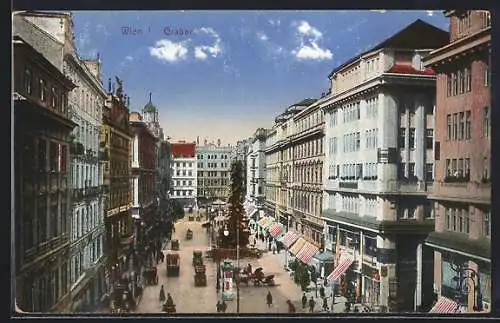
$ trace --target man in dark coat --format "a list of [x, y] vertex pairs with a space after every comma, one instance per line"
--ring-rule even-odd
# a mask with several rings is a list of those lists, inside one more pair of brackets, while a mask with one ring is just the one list
[[291, 313], [295, 313], [296, 311], [295, 307], [291, 301], [289, 300], [286, 301], [286, 302], [288, 305], [288, 312]]
[[270, 292], [271, 291], [268, 291], [267, 296], [266, 296], [268, 308], [270, 308], [272, 304], [272, 296]]
[[325, 311], [329, 311], [329, 308], [327, 302], [327, 298], [325, 297], [323, 297], [323, 310]]
[[325, 296], [325, 290], [323, 286], [321, 285], [320, 289], [319, 290], [320, 297], [324, 298]]
[[307, 305], [307, 297], [304, 291], [301, 301], [302, 301], [302, 308], [305, 309]]
[[311, 297], [309, 301], [309, 312], [312, 313], [314, 312], [315, 302], [312, 296]]

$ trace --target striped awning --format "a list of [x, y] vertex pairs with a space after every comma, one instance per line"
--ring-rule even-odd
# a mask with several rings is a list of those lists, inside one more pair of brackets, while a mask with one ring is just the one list
[[334, 280], [334, 281], [338, 280], [343, 273], [345, 273], [354, 261], [354, 259], [350, 256], [344, 256], [346, 257], [341, 257], [341, 258], [338, 265], [327, 278], [327, 280]]
[[430, 309], [429, 313], [456, 313], [458, 308], [459, 308], [458, 304], [454, 301], [445, 297], [440, 296], [438, 300], [431, 310]]
[[313, 257], [319, 250], [320, 249], [311, 243], [306, 241], [305, 245], [300, 250], [297, 254], [296, 257], [301, 261], [306, 264], [309, 264]]
[[274, 223], [274, 224], [270, 226], [269, 231], [270, 235], [274, 238], [275, 238], [281, 234], [284, 228], [282, 224], [278, 223]]
[[258, 209], [253, 207], [247, 212], [247, 217], [250, 218], [257, 212], [258, 212]]
[[270, 227], [274, 222], [274, 219], [270, 217], [265, 217], [260, 220], [259, 220], [258, 224], [262, 229], [266, 229]]
[[284, 237], [283, 239], [283, 243], [284, 245], [287, 249], [300, 237], [299, 234], [293, 231], [288, 231]]
[[290, 249], [289, 251], [294, 255], [297, 255], [298, 253], [306, 243], [307, 242], [304, 238], [300, 237], [293, 245]]

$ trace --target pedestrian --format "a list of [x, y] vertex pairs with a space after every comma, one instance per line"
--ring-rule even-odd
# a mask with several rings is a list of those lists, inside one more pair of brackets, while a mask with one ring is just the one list
[[302, 308], [305, 309], [307, 305], [307, 297], [304, 291], [301, 301], [302, 301]]
[[164, 287], [165, 286], [161, 285], [160, 293], [159, 294], [159, 298], [160, 302], [164, 302], [165, 300], [165, 294]]
[[319, 288], [320, 297], [324, 298], [325, 296], [325, 290], [323, 286], [321, 284], [320, 290]]
[[256, 247], [257, 241], [255, 237], [254, 236], [253, 242], [253, 246]]
[[295, 307], [291, 301], [289, 300], [286, 301], [286, 302], [288, 305], [288, 312], [291, 313], [295, 313], [296, 311]]
[[223, 300], [221, 304], [221, 310], [224, 314], [226, 312], [227, 308], [227, 303], [226, 305], [225, 300]]
[[323, 310], [328, 312], [329, 310], [329, 308], [327, 302], [327, 298], [325, 297], [323, 297]]
[[270, 292], [271, 291], [268, 291], [267, 295], [266, 299], [267, 297], [267, 302], [268, 308], [270, 308], [272, 304], [272, 296]]
[[271, 251], [271, 241], [269, 241], [268, 244], [268, 251]]
[[312, 296], [311, 297], [309, 300], [309, 312], [312, 313], [314, 312], [315, 302]]
[[273, 244], [272, 246], [272, 250], [273, 254], [276, 254], [276, 245]]
[[221, 304], [219, 300], [216, 305], [216, 309], [218, 313], [221, 312]]

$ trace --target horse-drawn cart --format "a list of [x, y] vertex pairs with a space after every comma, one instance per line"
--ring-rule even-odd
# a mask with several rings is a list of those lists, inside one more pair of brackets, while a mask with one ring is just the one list
[[180, 266], [180, 257], [178, 253], [173, 252], [169, 252], [168, 254], [167, 252], [166, 262], [167, 272], [167, 276], [179, 276]]
[[200, 265], [204, 264], [203, 263], [203, 252], [200, 250], [194, 250], [193, 253], [193, 257], [192, 262], [193, 266]]
[[175, 251], [179, 251], [180, 247], [179, 240], [177, 239], [173, 239], [171, 242], [171, 250]]
[[207, 286], [206, 268], [205, 265], [201, 264], [202, 265], [195, 265], [194, 267], [195, 273], [194, 278], [194, 282], [196, 287], [203, 286]]
[[263, 269], [261, 267], [256, 269], [253, 273], [250, 271], [245, 270], [241, 271], [239, 278], [240, 285], [241, 284], [246, 284], [244, 285], [250, 286], [250, 282], [252, 282], [252, 285], [257, 287], [258, 286], [266, 286], [271, 287], [276, 285], [274, 279], [275, 275], [266, 275], [263, 273]]
[[143, 277], [146, 284], [147, 285], [157, 285], [158, 283], [158, 279], [157, 268], [153, 266], [151, 266], [143, 271]]

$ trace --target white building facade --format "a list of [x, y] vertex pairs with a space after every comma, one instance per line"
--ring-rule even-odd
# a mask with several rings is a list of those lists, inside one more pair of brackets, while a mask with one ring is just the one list
[[265, 197], [266, 162], [265, 158], [266, 130], [262, 128], [258, 128], [254, 135], [247, 155], [247, 179], [246, 200], [256, 206], [261, 209], [263, 205]]
[[196, 146], [197, 162], [197, 197], [199, 201], [203, 203], [219, 199], [223, 201], [226, 201], [229, 195], [230, 176], [231, 166], [230, 155], [232, 151], [232, 146], [222, 146], [219, 139], [218, 144], [206, 144], [203, 146]]
[[[91, 308], [98, 304], [105, 291], [104, 274], [104, 219], [105, 197], [103, 187], [103, 178], [101, 173], [99, 156], [98, 155], [100, 142], [99, 138], [102, 124], [102, 107], [104, 106], [105, 94], [100, 78], [100, 61], [94, 61], [84, 62], [75, 55], [67, 55], [64, 64], [64, 72], [78, 86], [69, 95], [68, 107], [71, 119], [78, 125], [73, 131], [75, 149], [70, 153], [74, 188], [72, 228], [71, 265], [71, 271], [70, 275], [72, 294], [76, 295], [73, 305], [75, 310]], [[79, 295], [84, 295], [80, 299]]]
[[422, 241], [431, 230], [434, 222], [432, 211], [426, 197], [428, 185], [432, 182], [434, 152], [433, 147], [435, 79], [434, 73], [421, 67], [421, 58], [429, 53], [438, 42], [416, 40], [404, 49], [398, 48], [398, 39], [407, 38], [419, 32], [441, 40], [443, 31], [421, 21], [417, 21], [383, 43], [334, 70], [330, 76], [332, 92], [321, 106], [325, 112], [325, 153], [324, 186], [325, 194], [323, 218], [326, 222], [326, 248], [331, 250], [335, 255], [337, 267], [347, 264], [345, 272], [333, 278], [353, 294], [354, 301], [383, 306], [392, 311], [411, 311], [417, 308], [422, 289], [422, 270], [430, 268], [425, 263], [433, 260], [421, 254]]
[[195, 143], [178, 142], [171, 144], [173, 160], [172, 161], [172, 189], [170, 193], [170, 198], [187, 208], [197, 209], [197, 191], [198, 187], [197, 182], [197, 158], [196, 154]]

